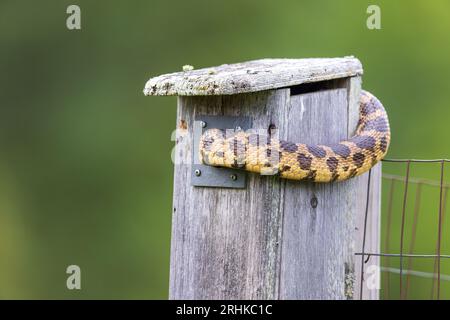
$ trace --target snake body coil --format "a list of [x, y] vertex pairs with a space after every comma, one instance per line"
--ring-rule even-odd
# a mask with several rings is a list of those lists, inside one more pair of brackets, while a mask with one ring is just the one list
[[390, 141], [390, 130], [388, 118], [384, 108], [378, 99], [368, 92], [362, 91], [360, 99], [359, 121], [355, 135], [349, 139], [333, 145], [310, 145], [279, 140], [269, 135], [230, 130], [224, 131], [217, 129], [207, 130], [201, 137], [199, 150], [201, 162], [208, 165], [232, 168], [239, 168], [252, 172], [269, 175], [277, 174], [282, 178], [297, 180], [307, 180], [315, 182], [329, 182], [345, 180], [359, 175], [367, 171], [383, 158], [387, 152]]

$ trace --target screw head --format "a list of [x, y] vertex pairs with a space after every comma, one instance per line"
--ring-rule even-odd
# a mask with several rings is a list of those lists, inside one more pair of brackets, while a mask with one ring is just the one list
[[200, 124], [202, 128], [205, 128], [207, 125], [205, 121], [201, 121]]
[[194, 171], [194, 172], [196, 176], [200, 176], [201, 174], [201, 170], [197, 169]]
[[237, 179], [237, 175], [235, 174], [231, 174], [230, 177], [233, 181], [236, 181]]

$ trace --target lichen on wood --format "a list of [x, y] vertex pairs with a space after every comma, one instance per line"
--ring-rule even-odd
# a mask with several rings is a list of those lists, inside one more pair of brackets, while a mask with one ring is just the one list
[[175, 95], [182, 96], [213, 95], [228, 95], [261, 91], [292, 86], [310, 82], [315, 82], [340, 78], [344, 78], [361, 75], [363, 71], [360, 61], [353, 56], [341, 58], [284, 59], [263, 59], [234, 64], [226, 64], [216, 67], [191, 70], [167, 74], [152, 78], [145, 84], [144, 95], [167, 96]]

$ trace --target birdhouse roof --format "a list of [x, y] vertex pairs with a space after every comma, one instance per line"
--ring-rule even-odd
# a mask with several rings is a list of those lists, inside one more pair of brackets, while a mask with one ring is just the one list
[[357, 58], [351, 56], [340, 58], [280, 59], [263, 59], [233, 64], [226, 64], [214, 67], [192, 70], [191, 66], [184, 66], [184, 71], [157, 76], [150, 79], [146, 84], [144, 90], [144, 95], [171, 96], [175, 95], [184, 96], [228, 95], [261, 91], [286, 87], [307, 83], [357, 76], [363, 73], [362, 65]]

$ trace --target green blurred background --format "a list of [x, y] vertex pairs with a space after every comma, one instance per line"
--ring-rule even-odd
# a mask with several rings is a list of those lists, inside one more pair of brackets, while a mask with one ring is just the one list
[[[450, 4], [448, 0], [418, 1], [366, 1], [362, 0], [268, 1], [132, 1], [0, 0], [0, 298], [62, 298], [110, 298], [167, 299], [173, 167], [170, 158], [172, 146], [171, 133], [175, 127], [176, 98], [145, 97], [141, 92], [148, 77], [179, 70], [187, 63], [197, 68], [267, 57], [333, 57], [356, 55], [364, 64], [364, 87], [378, 96], [384, 103], [390, 116], [393, 137], [389, 158], [431, 158], [448, 156], [450, 152], [448, 121], [450, 117], [450, 82]], [[439, 189], [431, 188], [423, 193], [416, 244], [416, 253], [433, 253], [436, 245]], [[398, 252], [402, 193], [401, 182], [395, 193], [390, 251]], [[408, 298], [429, 298], [431, 291], [431, 279], [412, 277]], [[74, 3], [81, 7], [82, 31], [69, 31], [66, 27], [66, 7]], [[71, 264], [79, 265], [82, 270], [82, 290], [66, 290], [66, 267]], [[368, 4], [379, 4], [382, 14], [382, 30], [368, 30], [366, 26]], [[439, 179], [439, 165], [412, 165], [411, 176]], [[410, 186], [404, 243], [409, 246], [415, 186]], [[433, 260], [415, 260], [412, 269], [433, 272]], [[390, 275], [390, 298], [398, 297], [398, 275]], [[404, 165], [386, 164], [383, 172], [404, 175]], [[442, 253], [450, 253], [450, 234], [445, 223]], [[383, 235], [386, 235], [386, 192], [390, 184], [385, 183], [383, 203]], [[449, 281], [442, 281], [442, 297], [450, 298]], [[450, 275], [450, 263], [442, 262], [442, 272]], [[398, 268], [398, 260], [391, 259], [389, 265]], [[382, 294], [386, 297], [384, 276]]]

